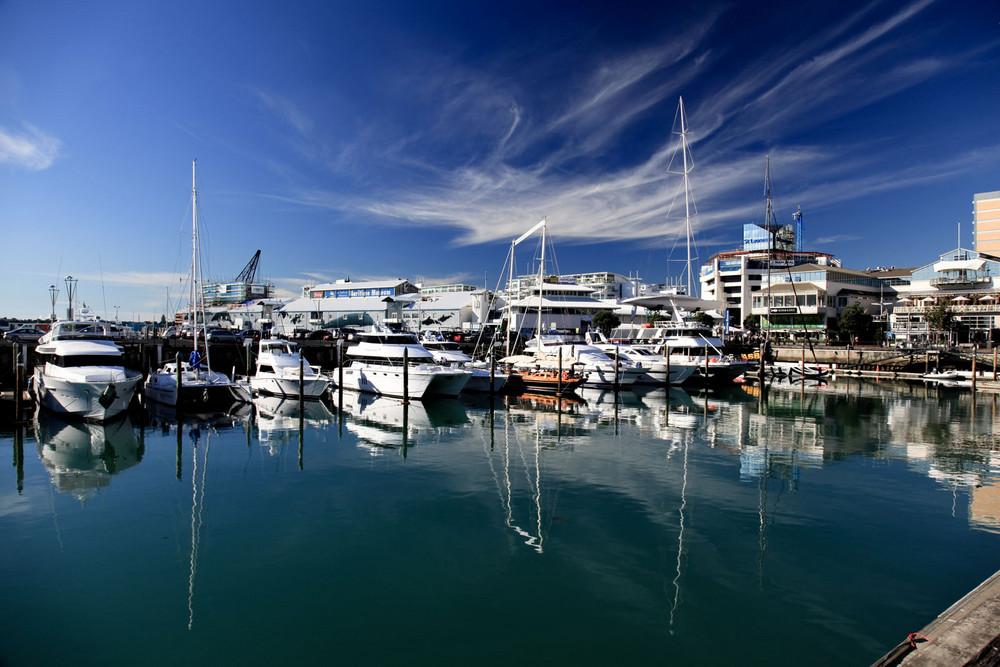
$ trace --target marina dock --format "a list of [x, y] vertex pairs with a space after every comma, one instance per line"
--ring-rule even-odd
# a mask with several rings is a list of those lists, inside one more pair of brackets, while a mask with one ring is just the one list
[[912, 634], [879, 661], [872, 667], [889, 667], [900, 665], [907, 667], [925, 667], [953, 665], [977, 666], [989, 666], [1000, 665], [1000, 570], [945, 611], [920, 631]]

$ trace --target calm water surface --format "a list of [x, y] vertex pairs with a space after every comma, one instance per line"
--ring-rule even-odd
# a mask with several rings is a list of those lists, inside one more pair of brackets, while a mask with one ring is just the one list
[[562, 404], [525, 398], [494, 406], [444, 401], [402, 407], [398, 401], [345, 394], [344, 405], [311, 403], [300, 421], [294, 403], [267, 400], [241, 413], [180, 422], [168, 413], [102, 427], [68, 423], [42, 414], [28, 427], [0, 426], [0, 442], [9, 463], [0, 475], [0, 569], [0, 665], [355, 664], [375, 665], [694, 664], [867, 665], [1000, 568], [1000, 459], [994, 429], [998, 398], [896, 385], [837, 382], [806, 391], [772, 391], [766, 406], [744, 390], [708, 396], [661, 390], [638, 394], [585, 393], [585, 402]]

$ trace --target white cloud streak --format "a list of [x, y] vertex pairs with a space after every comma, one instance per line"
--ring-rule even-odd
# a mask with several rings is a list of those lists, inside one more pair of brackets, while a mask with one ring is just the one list
[[0, 163], [8, 164], [12, 166], [30, 171], [40, 171], [49, 168], [59, 156], [62, 142], [32, 125], [24, 123], [22, 131], [15, 131], [0, 125]]

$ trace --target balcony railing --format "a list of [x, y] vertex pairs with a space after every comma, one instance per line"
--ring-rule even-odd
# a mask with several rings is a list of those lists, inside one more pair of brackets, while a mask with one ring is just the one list
[[948, 286], [983, 283], [992, 281], [990, 275], [973, 273], [961, 276], [945, 276], [933, 278], [929, 281], [932, 286], [939, 286], [943, 285]]

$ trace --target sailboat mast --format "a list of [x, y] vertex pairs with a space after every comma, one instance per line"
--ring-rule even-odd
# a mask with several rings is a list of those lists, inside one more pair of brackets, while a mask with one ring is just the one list
[[692, 235], [690, 217], [690, 199], [688, 153], [687, 136], [687, 130], [682, 97], [679, 97], [679, 108], [681, 128], [681, 135], [683, 158], [683, 165], [685, 200], [685, 224], [687, 257], [686, 266], [686, 294], [691, 297], [692, 275], [691, 240]]
[[196, 177], [196, 160], [192, 160], [192, 167], [192, 257], [191, 280], [191, 315], [193, 342], [193, 349], [197, 353], [198, 345], [197, 299], [198, 280], [197, 265], [198, 234], [197, 221], [197, 200]]
[[543, 283], [545, 276], [544, 268], [545, 264], [545, 255], [547, 218], [543, 217], [541, 227], [542, 231], [541, 240], [541, 250], [538, 285], [539, 295], [538, 317], [537, 326], [537, 334], [539, 341], [539, 352], [541, 349], [542, 322], [543, 294]]
[[771, 322], [770, 315], [772, 296], [771, 265], [772, 263], [772, 251], [774, 244], [774, 232], [771, 221], [773, 215], [770, 185], [769, 155], [765, 156], [765, 196], [766, 200], [765, 225], [768, 235], [767, 260], [767, 274], [768, 290], [766, 302], [766, 308], [767, 328], [766, 337], [769, 337]]

